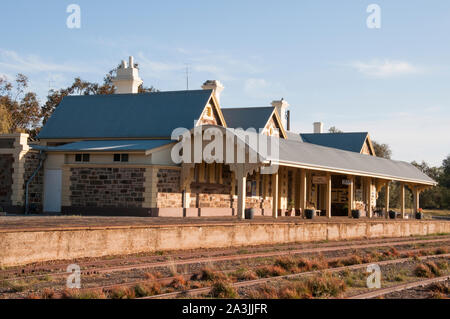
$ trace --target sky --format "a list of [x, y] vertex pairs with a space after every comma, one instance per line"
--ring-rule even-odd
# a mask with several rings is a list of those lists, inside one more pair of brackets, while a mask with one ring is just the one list
[[[209, 79], [220, 80], [225, 86], [221, 99], [221, 107], [268, 106], [274, 100], [284, 98], [291, 106], [291, 130], [304, 133], [312, 132], [313, 122], [322, 121], [326, 130], [332, 125], [346, 132], [368, 131], [373, 140], [390, 145], [394, 159], [408, 161], [424, 161], [438, 167], [450, 153], [450, 0], [423, 1], [419, 0], [349, 0], [345, 1], [325, 0], [265, 1], [261, 0], [227, 1], [98, 1], [3, 0], [0, 10], [0, 74], [12, 80], [18, 72], [30, 78], [30, 90], [37, 92], [40, 100], [44, 102], [48, 90], [66, 87], [78, 76], [87, 81], [101, 82], [106, 73], [130, 55], [134, 56], [145, 84], [163, 91], [186, 89], [186, 67], [189, 67], [189, 89], [199, 89], [204, 81]], [[66, 12], [70, 3], [80, 6], [80, 28], [68, 28], [67, 21], [72, 12]], [[372, 3], [380, 7], [380, 28], [369, 28], [366, 21], [372, 13], [366, 10]]]

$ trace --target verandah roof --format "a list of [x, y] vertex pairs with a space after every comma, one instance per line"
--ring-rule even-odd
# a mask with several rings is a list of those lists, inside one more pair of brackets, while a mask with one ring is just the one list
[[[275, 157], [270, 154], [267, 157], [260, 154], [263, 162], [274, 164], [312, 169], [352, 175], [366, 176], [389, 180], [394, 180], [412, 183], [428, 185], [436, 185], [436, 182], [413, 165], [407, 162], [387, 159], [323, 146], [291, 140], [279, 139], [279, 156]], [[240, 140], [245, 142], [245, 135], [254, 133], [234, 131], [235, 134]]]
[[154, 139], [152, 140], [102, 140], [82, 141], [51, 147], [33, 146], [33, 148], [38, 149], [42, 149], [47, 151], [66, 152], [96, 152], [100, 151], [104, 152], [113, 151], [146, 151], [150, 150], [167, 145], [176, 141], [165, 139]]
[[435, 185], [436, 182], [413, 165], [407, 162], [386, 159], [378, 157], [311, 144], [280, 139], [279, 158], [266, 158], [272, 162], [287, 165], [335, 172], [374, 177], [391, 180], [395, 180], [414, 183], [430, 185]]

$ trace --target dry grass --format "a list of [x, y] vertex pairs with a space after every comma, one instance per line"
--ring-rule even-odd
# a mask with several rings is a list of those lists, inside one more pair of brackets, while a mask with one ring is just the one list
[[186, 288], [186, 282], [185, 278], [181, 275], [177, 275], [179, 276], [175, 276], [171, 283], [168, 286], [177, 290], [182, 290]]
[[267, 266], [262, 266], [257, 268], [255, 272], [260, 278], [266, 278], [270, 277], [281, 276], [286, 274], [286, 270], [282, 268], [279, 266], [273, 266], [265, 265]]
[[235, 299], [239, 296], [236, 290], [233, 286], [229, 281], [222, 280], [218, 280], [213, 283], [211, 291], [211, 296], [215, 298], [220, 298]]
[[252, 270], [247, 269], [245, 268], [241, 268], [230, 274], [230, 276], [234, 278], [239, 281], [250, 280], [254, 280], [258, 279], [258, 275]]
[[289, 299], [322, 298], [339, 297], [346, 289], [346, 285], [343, 280], [328, 273], [314, 276], [302, 281], [289, 282], [278, 288], [276, 288], [267, 284], [263, 285], [249, 293], [249, 298], [260, 299]]
[[64, 299], [106, 299], [107, 297], [103, 291], [99, 289], [97, 290], [90, 290], [84, 291], [77, 289], [64, 289], [62, 293], [61, 298]]
[[191, 280], [209, 281], [222, 280], [226, 280], [227, 276], [223, 273], [218, 271], [216, 271], [209, 267], [204, 267], [206, 268], [201, 269], [199, 273], [194, 274], [191, 278]]

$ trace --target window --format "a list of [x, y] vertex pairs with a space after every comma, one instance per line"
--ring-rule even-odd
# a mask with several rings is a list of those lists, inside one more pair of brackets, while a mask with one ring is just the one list
[[129, 154], [114, 154], [114, 162], [128, 162], [129, 160]]
[[90, 160], [90, 154], [76, 154], [75, 157], [75, 162], [89, 162]]

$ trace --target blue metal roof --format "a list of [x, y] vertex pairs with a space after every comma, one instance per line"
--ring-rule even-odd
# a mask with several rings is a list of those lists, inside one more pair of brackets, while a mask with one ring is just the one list
[[309, 133], [304, 134], [300, 134], [304, 142], [344, 150], [360, 153], [365, 141], [368, 134], [367, 132], [357, 132], [353, 133], [317, 133], [313, 134]]
[[170, 137], [173, 129], [180, 127], [188, 129], [194, 127], [194, 120], [198, 119], [211, 96], [213, 90], [193, 90], [189, 91], [157, 92], [153, 93], [133, 94], [94, 95], [86, 96], [69, 96], [65, 97], [44, 126], [37, 137], [41, 139], [62, 138], [128, 138]]
[[[46, 147], [45, 150], [50, 151], [81, 151], [85, 152], [108, 151], [145, 151], [160, 147], [171, 143], [175, 143], [177, 141], [165, 139], [159, 139], [157, 140], [101, 140], [83, 141], [65, 144], [60, 146]], [[42, 150], [42, 147], [37, 148]]]
[[227, 124], [227, 127], [234, 128], [241, 128], [245, 130], [249, 128], [254, 128], [259, 133], [259, 129], [263, 129], [270, 118], [270, 116], [274, 110], [274, 107], [246, 107], [244, 108], [222, 108], [221, 110]]

